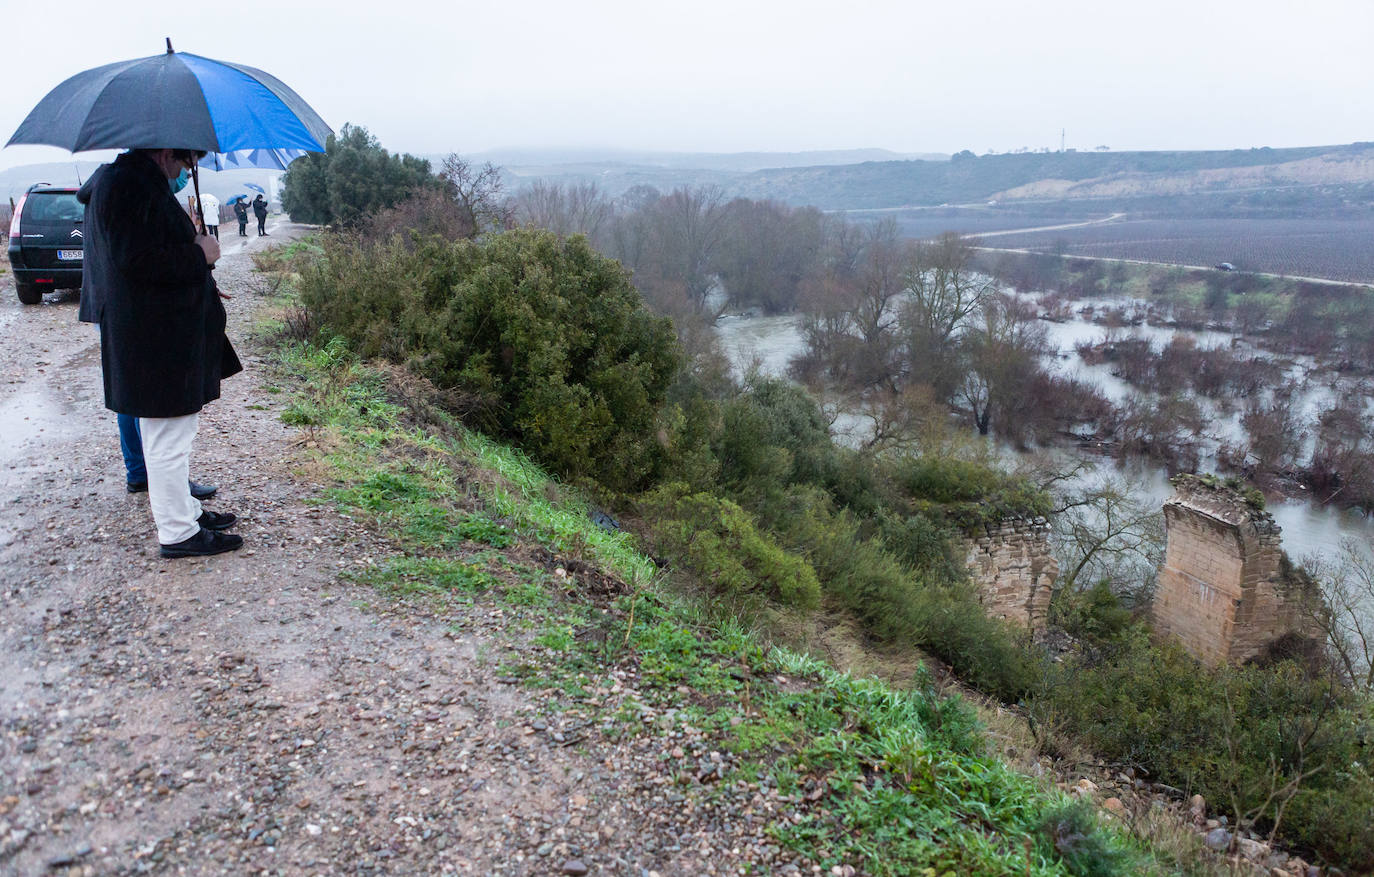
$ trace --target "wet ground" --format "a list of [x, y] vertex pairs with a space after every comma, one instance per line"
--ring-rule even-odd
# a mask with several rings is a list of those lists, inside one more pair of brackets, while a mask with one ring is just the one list
[[[546, 695], [503, 683], [495, 674], [503, 655], [522, 645], [499, 606], [475, 604], [460, 618], [387, 602], [340, 577], [351, 566], [394, 551], [378, 537], [321, 503], [299, 432], [279, 421], [283, 394], [268, 393], [264, 353], [247, 337], [261, 302], [252, 292], [250, 251], [302, 231], [282, 224], [272, 240], [228, 238], [218, 273], [245, 372], [224, 382], [222, 399], [203, 409], [191, 474], [221, 487], [207, 508], [238, 513], [244, 550], [206, 559], [162, 560], [145, 495], [126, 493], [113, 415], [103, 407], [97, 332], [76, 321], [76, 295], [49, 295], [40, 306], [20, 306], [8, 275], [0, 276], [0, 864], [0, 874], [672, 873], [735, 873], [746, 859], [768, 860], [761, 821], [734, 819], [728, 811], [660, 794], [671, 770], [657, 736], [586, 740], [571, 748], [570, 714], [552, 709]], [[609, 702], [634, 696], [633, 671], [619, 670]], [[682, 739], [684, 760], [706, 743]]]

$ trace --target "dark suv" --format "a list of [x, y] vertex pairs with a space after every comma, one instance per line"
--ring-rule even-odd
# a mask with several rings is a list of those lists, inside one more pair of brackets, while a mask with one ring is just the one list
[[77, 201], [77, 188], [36, 184], [26, 191], [15, 206], [10, 228], [8, 256], [13, 270], [18, 298], [23, 304], [38, 304], [45, 291], [60, 289], [79, 289], [82, 283], [84, 207]]

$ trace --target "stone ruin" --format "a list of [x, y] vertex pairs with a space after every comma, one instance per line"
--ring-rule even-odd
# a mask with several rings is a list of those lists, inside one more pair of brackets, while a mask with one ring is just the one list
[[1058, 570], [1058, 564], [1051, 552], [1048, 538], [1049, 524], [1042, 519], [1020, 519], [1014, 518], [983, 526], [963, 539], [966, 563], [987, 614], [1036, 630], [1044, 628]]
[[1163, 507], [1167, 530], [1167, 547], [1153, 604], [1153, 621], [1158, 632], [1176, 637], [1189, 653], [1208, 666], [1242, 662], [1263, 653], [1268, 645], [1288, 634], [1318, 637], [1312, 609], [1320, 599], [1309, 582], [1294, 572], [1280, 545], [1280, 528], [1261, 503], [1214, 478], [1185, 475], [1173, 478], [1175, 493]]
[[[1215, 478], [1184, 475], [1173, 478], [1175, 493], [1163, 507], [1167, 530], [1167, 547], [1152, 608], [1154, 627], [1159, 633], [1176, 637], [1188, 652], [1207, 666], [1243, 662], [1264, 653], [1273, 642], [1291, 634], [1318, 640], [1322, 635], [1316, 620], [1322, 600], [1313, 583], [1293, 569], [1280, 545], [1281, 530], [1255, 493], [1252, 498]], [[965, 562], [987, 613], [1037, 631], [1044, 627], [1059, 570], [1049, 543], [1050, 526], [1045, 520], [1012, 518], [979, 527], [962, 538]]]

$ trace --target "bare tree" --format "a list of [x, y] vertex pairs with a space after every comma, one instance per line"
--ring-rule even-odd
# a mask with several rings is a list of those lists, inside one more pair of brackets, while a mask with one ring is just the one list
[[716, 186], [688, 187], [684, 186], [657, 200], [649, 209], [659, 275], [682, 283], [688, 298], [697, 309], [705, 312], [708, 295], [714, 286], [712, 259], [722, 239], [725, 228], [723, 190]]
[[520, 190], [512, 200], [511, 206], [515, 222], [546, 229], [560, 235], [582, 234], [597, 244], [611, 214], [611, 205], [594, 182], [567, 185], [541, 180], [536, 181]]
[[815, 271], [820, 262], [825, 224], [821, 213], [813, 208], [796, 209], [777, 202], [737, 198], [725, 206], [726, 231], [711, 263], [734, 308], [759, 307], [771, 315], [795, 310], [803, 281]]
[[901, 452], [927, 452], [950, 445], [948, 407], [944, 400], [936, 397], [929, 385], [915, 384], [894, 392], [882, 392], [860, 406], [860, 414], [868, 421], [869, 431], [859, 446], [868, 453]]
[[911, 260], [911, 248], [900, 240], [895, 220], [888, 218], [868, 227], [866, 244], [856, 272], [855, 297], [851, 312], [856, 331], [865, 344], [872, 345], [891, 335], [897, 324], [894, 302], [904, 291], [908, 264]]
[[1324, 632], [1330, 649], [1349, 681], [1369, 693], [1374, 693], [1374, 556], [1369, 547], [1349, 538], [1343, 542], [1336, 558], [1304, 557], [1304, 566], [1319, 583], [1325, 600], [1325, 606], [1313, 606], [1309, 615]]
[[1038, 357], [1046, 350], [1046, 331], [1036, 318], [1034, 308], [1009, 295], [999, 294], [985, 298], [980, 309], [980, 319], [965, 332], [964, 347], [967, 365], [958, 393], [959, 399], [980, 434], [987, 435], [994, 419], [1012, 410], [1030, 378], [1038, 372]]
[[908, 331], [919, 331], [937, 343], [947, 342], [996, 291], [996, 280], [973, 273], [970, 266], [974, 251], [963, 238], [954, 233], [947, 233], [932, 242], [924, 243], [916, 253], [916, 258], [908, 264], [904, 284], [911, 292], [910, 303], [902, 315]]
[[1241, 422], [1249, 439], [1249, 450], [1264, 471], [1274, 473], [1290, 472], [1297, 468], [1302, 454], [1306, 432], [1300, 404], [1295, 392], [1297, 388], [1290, 381], [1275, 389], [1268, 403], [1254, 397], [1247, 400]]
[[1052, 518], [1061, 573], [1055, 591], [1071, 591], [1085, 584], [1108, 579], [1118, 594], [1125, 593], [1137, 602], [1144, 599], [1152, 588], [1164, 548], [1163, 514], [1160, 508], [1140, 502], [1123, 481], [1108, 478], [1091, 486], [1061, 492], [1058, 497], [1059, 508]]
[[995, 292], [995, 281], [975, 274], [969, 267], [974, 252], [957, 234], [945, 234], [934, 242], [921, 245], [907, 264], [902, 284], [909, 293], [899, 317], [908, 360], [907, 373], [931, 385], [946, 398], [956, 395], [961, 375], [956, 341]]
[[502, 199], [503, 185], [499, 169], [488, 162], [478, 168], [457, 153], [450, 153], [442, 162], [439, 173], [440, 178], [449, 186], [449, 193], [457, 203], [473, 229], [472, 237], [509, 227], [511, 223], [510, 214]]

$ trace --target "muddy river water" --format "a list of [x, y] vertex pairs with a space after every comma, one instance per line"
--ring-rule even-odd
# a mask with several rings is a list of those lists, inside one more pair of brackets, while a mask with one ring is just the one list
[[[1308, 557], [1333, 558], [1344, 540], [1353, 540], [1367, 548], [1374, 543], [1374, 521], [1355, 511], [1345, 511], [1300, 498], [1271, 500], [1267, 506], [1282, 529], [1283, 547], [1295, 561]], [[738, 373], [755, 364], [765, 374], [785, 377], [789, 361], [804, 349], [800, 315], [762, 317], [724, 316], [717, 323], [717, 336]], [[1049, 369], [1093, 383], [1111, 398], [1121, 399], [1130, 388], [1106, 367], [1083, 364], [1074, 351], [1076, 343], [1101, 339], [1105, 329], [1085, 319], [1077, 318], [1061, 323], [1047, 323], [1048, 338], [1056, 353], [1045, 359]], [[1091, 458], [1098, 466], [1090, 477], [1123, 476], [1138, 498], [1160, 506], [1172, 493], [1165, 468], [1135, 460], [1120, 467], [1100, 457]], [[1216, 440], [1234, 439], [1240, 431], [1237, 413], [1220, 411], [1212, 407], [1212, 443], [1204, 449], [1204, 469], [1209, 455], [1214, 454]], [[1122, 335], [1147, 338], [1159, 349], [1181, 330], [1142, 326], [1120, 330]], [[1219, 332], [1188, 332], [1199, 347], [1230, 346], [1233, 336]], [[1307, 390], [1302, 407], [1309, 414], [1330, 397], [1330, 390], [1315, 385]], [[844, 418], [836, 422], [843, 430]]]

